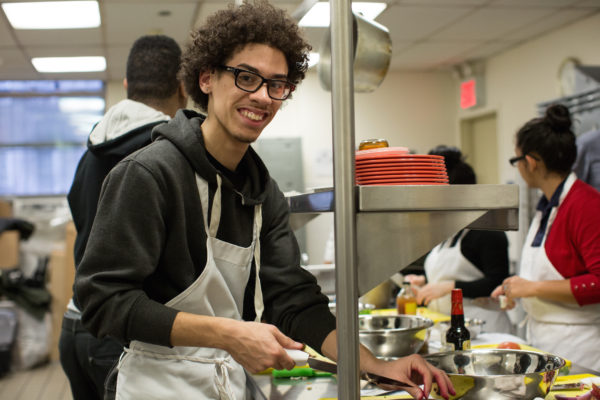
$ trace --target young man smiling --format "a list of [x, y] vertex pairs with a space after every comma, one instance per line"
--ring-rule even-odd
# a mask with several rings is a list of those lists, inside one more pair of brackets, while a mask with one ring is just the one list
[[[288, 223], [289, 211], [285, 198], [250, 144], [256, 140], [306, 73], [309, 45], [303, 40], [294, 21], [264, 1], [216, 12], [194, 35], [184, 54], [180, 76], [192, 100], [207, 113], [205, 117], [190, 110], [179, 111], [174, 119], [153, 131], [154, 142], [122, 162], [106, 177], [95, 223], [81, 264], [77, 272], [75, 289], [83, 310], [82, 323], [97, 336], [111, 335], [129, 344], [118, 366], [117, 397], [121, 399], [140, 398], [176, 398], [245, 399], [246, 378], [244, 369], [254, 373], [269, 367], [291, 369], [295, 364], [284, 349], [302, 349], [303, 342], [336, 360], [335, 320], [313, 276], [300, 267], [298, 245]], [[386, 364], [361, 347], [361, 369], [405, 381], [412, 378], [425, 385], [423, 390], [416, 385], [408, 390], [416, 398], [428, 395], [434, 378], [443, 396], [452, 388], [446, 375], [415, 355]]]

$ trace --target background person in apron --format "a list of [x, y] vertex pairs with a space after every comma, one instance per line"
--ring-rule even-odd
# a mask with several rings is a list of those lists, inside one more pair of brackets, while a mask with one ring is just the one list
[[[512, 333], [513, 327], [505, 311], [482, 308], [473, 301], [477, 298], [489, 298], [491, 293], [509, 274], [508, 241], [505, 233], [500, 231], [488, 231], [464, 229], [435, 247], [426, 257], [424, 265], [425, 275], [408, 275], [404, 278], [417, 287], [415, 291], [418, 304], [423, 304], [435, 311], [450, 315], [451, 302], [450, 295], [453, 288], [461, 288], [463, 292], [464, 311], [467, 318], [485, 320], [484, 331], [493, 332]], [[451, 184], [476, 184], [476, 176], [471, 166], [463, 160], [462, 152], [458, 148], [441, 145], [433, 149], [428, 154], [443, 155]]]
[[[299, 248], [290, 227], [288, 203], [251, 146], [305, 75], [310, 46], [300, 37], [297, 24], [288, 15], [265, 2], [258, 1], [216, 12], [196, 31], [183, 55], [180, 74], [187, 93], [207, 115], [181, 109], [171, 121], [153, 130], [154, 142], [120, 162], [106, 177], [88, 244], [76, 275], [75, 292], [81, 306], [83, 325], [99, 337], [112, 336], [127, 344], [116, 374], [116, 399], [246, 399], [246, 370], [254, 374], [269, 367], [280, 369], [293, 368], [294, 362], [284, 349], [303, 349], [303, 342], [333, 359], [337, 359], [335, 319], [314, 277], [300, 266]], [[361, 346], [360, 361], [363, 370], [425, 385], [423, 390], [416, 386], [408, 390], [414, 398], [425, 398], [431, 390], [431, 382], [436, 380], [444, 397], [454, 390], [447, 376], [416, 355], [389, 362], [376, 359], [367, 349]]]
[[561, 105], [553, 105], [547, 109], [544, 117], [532, 119], [517, 132], [516, 139], [515, 157], [510, 160], [530, 187], [542, 189], [543, 195], [539, 203], [523, 248], [519, 274], [506, 279], [503, 284], [494, 290], [493, 296], [506, 295], [510, 307], [514, 307], [514, 299], [520, 299], [527, 316], [527, 338], [532, 346], [566, 358], [577, 364], [600, 371], [600, 212], [600, 193], [570, 172], [576, 156], [575, 136], [571, 129], [571, 119], [568, 109]]

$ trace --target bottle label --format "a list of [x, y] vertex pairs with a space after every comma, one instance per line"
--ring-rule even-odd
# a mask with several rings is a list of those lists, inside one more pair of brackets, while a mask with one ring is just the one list
[[404, 313], [407, 314], [412, 315], [416, 315], [417, 307], [417, 306], [416, 302], [410, 302], [404, 304]]
[[458, 348], [458, 346], [454, 343], [446, 343], [448, 344], [444, 347], [447, 349], [449, 348], [450, 351], [459, 350], [467, 350], [471, 349], [471, 341], [469, 340], [464, 340], [466, 341], [462, 341], [462, 348]]

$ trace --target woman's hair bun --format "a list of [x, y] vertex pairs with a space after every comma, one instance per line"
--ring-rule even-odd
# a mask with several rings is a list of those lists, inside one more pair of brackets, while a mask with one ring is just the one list
[[570, 131], [572, 123], [570, 113], [567, 107], [563, 105], [559, 104], [555, 104], [550, 106], [546, 109], [545, 118], [547, 122], [553, 130], [561, 132], [564, 131]]
[[444, 158], [447, 169], [449, 170], [453, 169], [455, 165], [463, 162], [463, 156], [461, 150], [453, 146], [439, 145], [429, 151], [429, 155], [434, 155], [443, 156]]

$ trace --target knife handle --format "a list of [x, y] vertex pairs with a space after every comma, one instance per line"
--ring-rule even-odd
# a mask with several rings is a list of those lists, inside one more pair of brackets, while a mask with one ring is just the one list
[[303, 366], [307, 364], [308, 360], [309, 354], [303, 351], [299, 350], [289, 349], [285, 349], [285, 350], [288, 354], [294, 361], [296, 366]]

